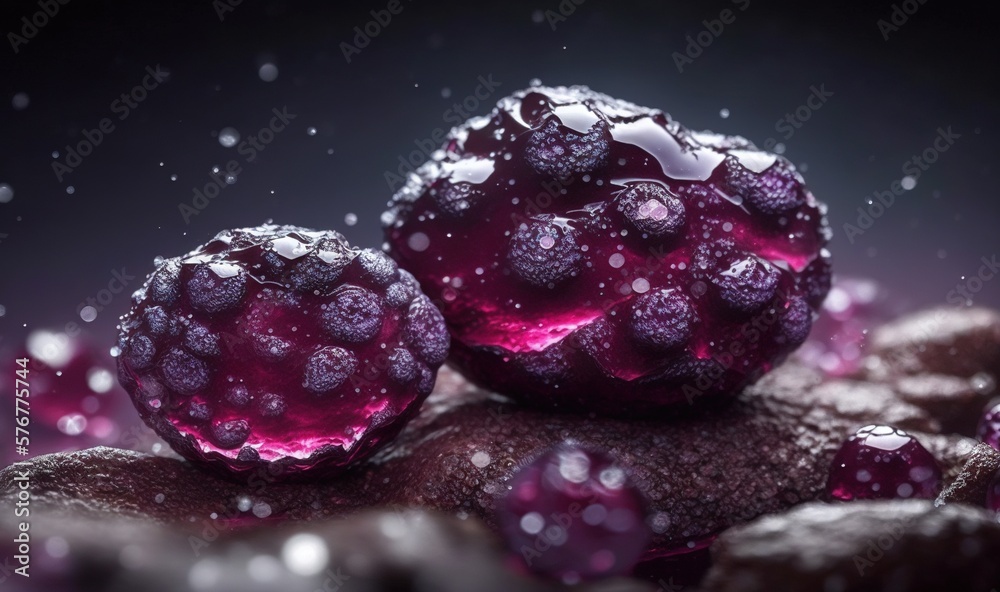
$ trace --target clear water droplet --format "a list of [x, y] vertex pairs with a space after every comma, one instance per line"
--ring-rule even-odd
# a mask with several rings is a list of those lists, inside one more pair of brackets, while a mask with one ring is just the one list
[[279, 71], [276, 65], [272, 63], [266, 63], [259, 67], [258, 74], [261, 80], [267, 82], [272, 82], [278, 78]]
[[218, 141], [223, 147], [230, 148], [236, 145], [240, 139], [240, 133], [235, 129], [231, 127], [225, 127], [218, 133]]
[[353, 226], [357, 224], [358, 218], [356, 214], [352, 213], [345, 214], [345, 223], [349, 226]]

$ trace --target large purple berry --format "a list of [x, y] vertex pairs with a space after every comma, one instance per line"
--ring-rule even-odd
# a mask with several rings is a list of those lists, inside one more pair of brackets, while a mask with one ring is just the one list
[[489, 117], [475, 117], [452, 131], [445, 146], [413, 174], [395, 196], [383, 219], [391, 255], [417, 277], [426, 292], [441, 308], [453, 338], [452, 361], [478, 383], [533, 404], [618, 414], [637, 414], [707, 397], [729, 396], [776, 364], [807, 338], [814, 314], [830, 287], [826, 207], [815, 200], [790, 161], [758, 150], [746, 139], [687, 130], [664, 113], [617, 100], [582, 87], [533, 87], [501, 100]]
[[991, 402], [985, 410], [977, 428], [977, 435], [979, 440], [991, 446], [995, 449], [1000, 450], [1000, 399]]
[[367, 456], [396, 435], [432, 390], [434, 377], [449, 349], [449, 337], [440, 313], [420, 291], [416, 281], [380, 251], [352, 249], [339, 233], [286, 226], [266, 226], [221, 232], [213, 240], [185, 256], [161, 262], [133, 298], [134, 306], [120, 323], [119, 377], [145, 421], [187, 459], [233, 476], [265, 468], [283, 478], [332, 474]]
[[889, 426], [868, 425], [862, 428], [844, 443], [833, 459], [827, 484], [827, 492], [832, 498], [846, 501], [858, 499], [887, 499], [908, 498], [933, 499], [937, 495], [942, 479], [942, 473], [934, 457], [915, 439], [903, 431]]
[[565, 443], [520, 470], [512, 480], [510, 490], [499, 507], [497, 517], [509, 547], [531, 571], [560, 579], [567, 583], [627, 573], [640, 557], [651, 534], [645, 522], [644, 501], [623, 470], [609, 457]]

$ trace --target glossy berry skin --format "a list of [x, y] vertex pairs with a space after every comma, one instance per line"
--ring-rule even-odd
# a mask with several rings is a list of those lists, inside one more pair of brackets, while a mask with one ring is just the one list
[[628, 573], [639, 558], [651, 536], [645, 521], [644, 501], [623, 470], [610, 457], [569, 444], [564, 444], [545, 454], [519, 471], [510, 482], [511, 489], [500, 503], [497, 518], [511, 553], [520, 557], [527, 569], [570, 583]]
[[1000, 450], [1000, 399], [991, 402], [984, 411], [977, 428], [977, 436], [979, 440], [990, 445], [995, 449]]
[[834, 499], [846, 501], [861, 499], [932, 499], [936, 497], [942, 481], [942, 473], [934, 457], [915, 439], [903, 431], [889, 426], [868, 425], [862, 428], [845, 442], [835, 456], [831, 465], [826, 491]]
[[352, 249], [339, 233], [286, 226], [265, 226], [220, 232], [213, 240], [185, 256], [162, 261], [133, 298], [133, 308], [120, 322], [119, 378], [145, 421], [183, 457], [232, 477], [265, 469], [275, 479], [294, 479], [335, 474], [371, 454], [395, 436], [434, 387], [436, 371], [447, 355], [450, 340], [439, 312], [421, 292], [415, 280], [380, 251]]
[[664, 113], [616, 100], [583, 87], [561, 88], [533, 87], [501, 100], [489, 117], [476, 117], [452, 131], [447, 142], [396, 194], [382, 219], [391, 255], [414, 275], [443, 311], [453, 338], [452, 362], [478, 384], [535, 405], [618, 415], [635, 415], [730, 395], [771, 368], [808, 337], [813, 314], [829, 289], [828, 227], [824, 206], [815, 200], [790, 161], [758, 150], [746, 139], [687, 130]]

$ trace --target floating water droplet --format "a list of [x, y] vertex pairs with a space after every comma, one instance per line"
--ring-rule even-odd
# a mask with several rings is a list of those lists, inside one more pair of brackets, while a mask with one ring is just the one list
[[905, 176], [901, 179], [900, 183], [903, 189], [909, 191], [916, 187], [917, 181], [915, 177], [909, 176]]
[[170, 180], [173, 181], [177, 181], [178, 177], [176, 174], [172, 174], [170, 177]]
[[71, 185], [66, 187], [66, 193], [71, 195], [75, 193], [75, 187]]
[[87, 383], [89, 388], [93, 391], [100, 394], [107, 393], [114, 385], [114, 377], [110, 371], [104, 368], [94, 367], [89, 370], [87, 376]]
[[609, 264], [614, 268], [620, 268], [625, 264], [625, 259], [623, 255], [619, 253], [613, 253], [609, 258]]
[[11, 101], [13, 109], [19, 111], [26, 109], [30, 103], [30, 97], [26, 93], [22, 92], [18, 92], [13, 96]]
[[235, 184], [237, 180], [237, 176], [234, 174], [229, 173], [225, 177], [225, 182], [230, 185]]
[[[535, 10], [532, 14], [532, 21], [537, 24], [543, 23], [545, 20], [545, 16], [543, 10]], [[530, 84], [530, 86], [538, 86], [534, 84]]]
[[14, 192], [11, 186], [3, 182], [0, 186], [0, 203], [9, 203], [13, 198]]
[[235, 129], [231, 127], [225, 127], [218, 133], [218, 141], [223, 147], [230, 148], [236, 145], [240, 139], [240, 133]]
[[85, 306], [80, 309], [80, 318], [86, 322], [91, 323], [97, 318], [97, 309], [92, 306]]
[[317, 133], [317, 128], [315, 127], [310, 127], [306, 129], [308, 136], [315, 136]]
[[61, 433], [71, 436], [76, 436], [84, 432], [87, 426], [87, 420], [82, 414], [69, 414], [60, 418], [57, 423], [57, 427]]
[[165, 500], [165, 495], [162, 493], [158, 493], [154, 498], [155, 503], [160, 504], [162, 504]]
[[448, 98], [451, 96], [452, 92], [450, 88], [446, 87], [442, 88], [441, 93], [442, 98]]
[[267, 82], [273, 82], [279, 76], [279, 71], [276, 65], [272, 63], [266, 63], [259, 67], [258, 74], [261, 80]]
[[5, 316], [6, 312], [6, 310], [5, 306], [1, 305], [0, 306], [0, 317], [1, 317]]
[[724, 119], [726, 119], [730, 116], [730, 112], [728, 108], [722, 108], [719, 113], [720, 117]]
[[358, 218], [356, 214], [352, 213], [345, 214], [345, 223], [349, 226], [353, 226], [357, 224]]

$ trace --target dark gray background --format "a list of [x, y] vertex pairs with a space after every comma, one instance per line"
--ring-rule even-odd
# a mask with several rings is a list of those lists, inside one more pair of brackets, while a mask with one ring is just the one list
[[[0, 208], [0, 290], [2, 346], [19, 342], [28, 330], [79, 321], [77, 307], [109, 284], [114, 269], [138, 276], [126, 292], [138, 286], [156, 256], [185, 253], [223, 228], [258, 224], [265, 220], [339, 229], [358, 245], [381, 245], [379, 215], [391, 194], [383, 176], [437, 128], [447, 128], [445, 110], [474, 91], [479, 76], [491, 76], [502, 85], [476, 112], [484, 115], [496, 100], [538, 78], [547, 84], [586, 84], [608, 94], [664, 110], [689, 127], [743, 135], [760, 144], [771, 136], [783, 140], [788, 158], [801, 166], [813, 192], [830, 206], [836, 272], [881, 279], [904, 307], [943, 303], [962, 276], [978, 272], [981, 257], [997, 253], [996, 157], [997, 7], [989, 3], [927, 1], [885, 40], [876, 22], [891, 17], [894, 2], [792, 4], [752, 0], [744, 12], [731, 1], [677, 3], [587, 0], [554, 29], [540, 16], [559, 9], [559, 1], [468, 3], [460, 7], [402, 0], [403, 10], [348, 64], [339, 48], [387, 2], [243, 2], [220, 20], [211, 1], [155, 3], [72, 0], [15, 55], [5, 38], [38, 9], [36, 2], [4, 2], [0, 14], [5, 43], [0, 44], [0, 182], [12, 185], [15, 198]], [[221, 146], [212, 134], [229, 125], [248, 135], [267, 124], [272, 108], [285, 107], [298, 117], [202, 212], [186, 225], [177, 208], [210, 180], [210, 169], [242, 156]], [[842, 227], [855, 220], [866, 199], [902, 177], [902, 164], [932, 144], [938, 128], [950, 126], [962, 137], [852, 245]], [[117, 129], [60, 184], [51, 170], [52, 152], [78, 141], [104, 117], [112, 117]], [[118, 121], [110, 103], [141, 81], [146, 67], [158, 64], [172, 73], [125, 121]], [[735, 10], [735, 20], [680, 74], [672, 57], [726, 7]], [[823, 85], [834, 95], [785, 141], [774, 125], [805, 102], [813, 86]], [[85, 328], [108, 345], [129, 298], [120, 294]], [[1000, 306], [1000, 282], [986, 282], [975, 302]], [[276, 82], [262, 82], [257, 68], [270, 59], [280, 68]], [[20, 91], [30, 96], [30, 106], [16, 111], [10, 101]], [[355, 227], [344, 224], [347, 213], [358, 215]]]

